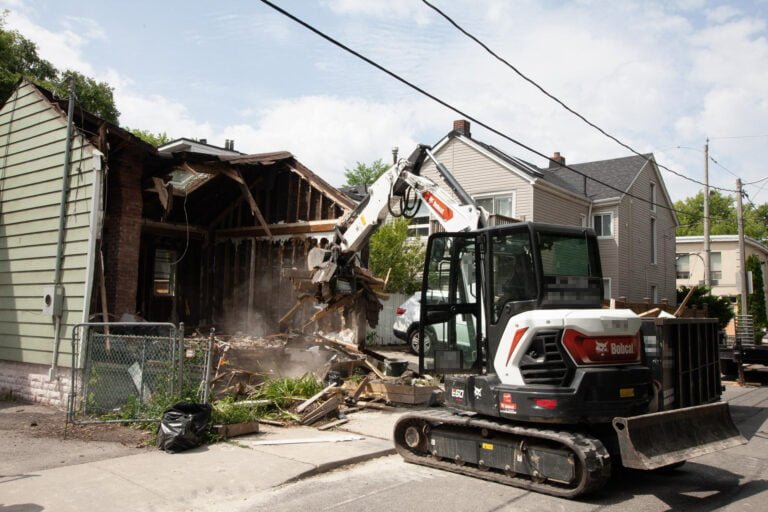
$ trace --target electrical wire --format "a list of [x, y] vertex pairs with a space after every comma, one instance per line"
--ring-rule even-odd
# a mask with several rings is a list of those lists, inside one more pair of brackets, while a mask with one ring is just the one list
[[[411, 82], [323, 32], [307, 22], [278, 6], [268, 0], [259, 0], [264, 4], [336, 46], [365, 62], [426, 97], [506, 140], [528, 151], [545, 159], [550, 158], [540, 151], [508, 135], [454, 106]], [[625, 196], [677, 213], [683, 213], [670, 206], [663, 205], [633, 194], [590, 176], [566, 164], [560, 166], [582, 177], [604, 186]], [[729, 189], [719, 189], [721, 190], [735, 192]]]
[[[549, 92], [535, 81], [527, 76], [505, 59], [495, 52], [475, 36], [463, 28], [454, 20], [437, 7], [426, 0], [421, 1], [436, 12], [463, 34], [478, 44], [491, 55], [511, 69], [519, 76], [532, 85], [545, 95], [557, 103], [566, 110], [599, 132], [617, 143], [626, 149], [650, 162], [650, 158], [641, 153], [589, 120], [581, 114], [567, 105], [557, 97]], [[679, 177], [700, 185], [705, 186], [704, 183], [674, 170], [662, 164], [656, 162], [657, 166]], [[736, 189], [729, 189], [708, 185], [709, 187], [729, 192], [736, 192]]]
[[[186, 239], [185, 246], [184, 250], [181, 255], [177, 260], [170, 263], [170, 265], [175, 265], [183, 260], [187, 252], [189, 247], [190, 235], [190, 229], [187, 210], [186, 206], [188, 194], [185, 190], [183, 205], [183, 209], [185, 218], [186, 234]], [[173, 193], [171, 190], [171, 194]]]

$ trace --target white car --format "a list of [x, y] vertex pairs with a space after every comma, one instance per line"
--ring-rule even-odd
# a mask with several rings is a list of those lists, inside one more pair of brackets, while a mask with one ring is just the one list
[[[393, 325], [393, 330], [394, 336], [407, 342], [410, 348], [414, 353], [418, 354], [419, 350], [419, 331], [421, 291], [415, 293], [396, 309], [397, 316]], [[433, 327], [428, 327], [426, 333], [425, 348], [425, 352], [429, 352], [432, 344], [436, 338]], [[440, 303], [446, 300], [440, 291], [428, 290], [428, 300], [432, 299]]]

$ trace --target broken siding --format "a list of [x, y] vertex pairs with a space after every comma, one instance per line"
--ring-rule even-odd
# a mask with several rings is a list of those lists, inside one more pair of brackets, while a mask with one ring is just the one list
[[[514, 191], [515, 196], [515, 214], [518, 218], [522, 217], [531, 218], [532, 195], [530, 183], [495, 161], [463, 142], [454, 138], [445, 144], [435, 155], [440, 162], [444, 164], [466, 191], [472, 196], [491, 194], [501, 194]], [[433, 162], [427, 160], [422, 169], [422, 175], [431, 179], [447, 190], [451, 189], [442, 179], [437, 171]]]
[[[41, 315], [43, 286], [53, 284], [57, 241], [66, 132], [66, 121], [60, 112], [52, 107], [39, 92], [27, 83], [23, 83], [0, 111], [0, 179], [2, 194], [0, 201], [0, 359], [31, 363], [50, 364], [54, 332], [52, 318]], [[61, 334], [61, 364], [69, 365], [71, 327], [82, 321], [87, 259], [92, 187], [91, 148], [83, 145], [82, 137], [75, 137], [71, 155], [70, 190], [67, 203], [62, 278], [65, 295]]]

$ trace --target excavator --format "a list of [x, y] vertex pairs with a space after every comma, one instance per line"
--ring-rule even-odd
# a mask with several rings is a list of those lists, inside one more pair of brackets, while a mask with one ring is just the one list
[[[445, 231], [429, 235], [423, 274], [419, 363], [420, 373], [441, 376], [445, 386], [445, 406], [405, 414], [395, 423], [393, 435], [396, 450], [406, 461], [566, 498], [594, 492], [604, 486], [616, 468], [655, 470], [678, 467], [691, 458], [746, 443], [733, 422], [726, 402], [721, 401], [722, 386], [718, 364], [716, 321], [705, 319], [643, 319], [628, 309], [603, 309], [603, 282], [596, 234], [590, 228], [523, 222], [490, 227], [489, 217], [426, 147], [420, 144], [408, 159], [402, 159], [371, 186], [368, 197], [339, 225], [329, 261], [320, 281], [336, 291], [350, 291], [349, 283], [339, 285], [358, 263], [355, 255], [388, 215], [413, 215], [424, 202]], [[447, 189], [419, 173], [426, 158], [432, 159]]]

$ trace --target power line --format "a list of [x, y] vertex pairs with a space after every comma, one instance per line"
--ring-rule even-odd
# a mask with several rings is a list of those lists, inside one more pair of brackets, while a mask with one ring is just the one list
[[[268, 0], [261, 0], [261, 2], [336, 46], [353, 55], [405, 85], [467, 119], [508, 141], [532, 153], [545, 159], [550, 159], [547, 155], [483, 122], [411, 82], [330, 36], [308, 23]], [[559, 164], [564, 168], [584, 178], [602, 185], [621, 194], [662, 208], [677, 213], [685, 213], [668, 206], [656, 203], [643, 197], [635, 195], [592, 177], [566, 164]]]
[[[633, 148], [620, 140], [589, 120], [581, 114], [570, 107], [558, 98], [545, 89], [535, 81], [524, 74], [513, 65], [495, 52], [475, 36], [466, 30], [450, 17], [437, 7], [426, 0], [421, 1], [439, 14], [447, 21], [466, 36], [474, 41], [494, 57], [515, 72], [515, 73], [572, 114], [602, 134], [611, 139], [626, 149], [638, 156], [650, 161], [650, 159]], [[677, 176], [697, 184], [724, 191], [736, 193], [736, 189], [730, 189], [707, 185], [702, 182], [678, 172], [662, 164], [656, 163], [657, 166]]]
[[758, 135], [752, 135], [734, 136], [712, 137], [710, 137], [710, 140], [715, 140], [736, 139], [742, 139], [759, 138], [763, 138], [768, 137], [768, 134], [760, 134]]

